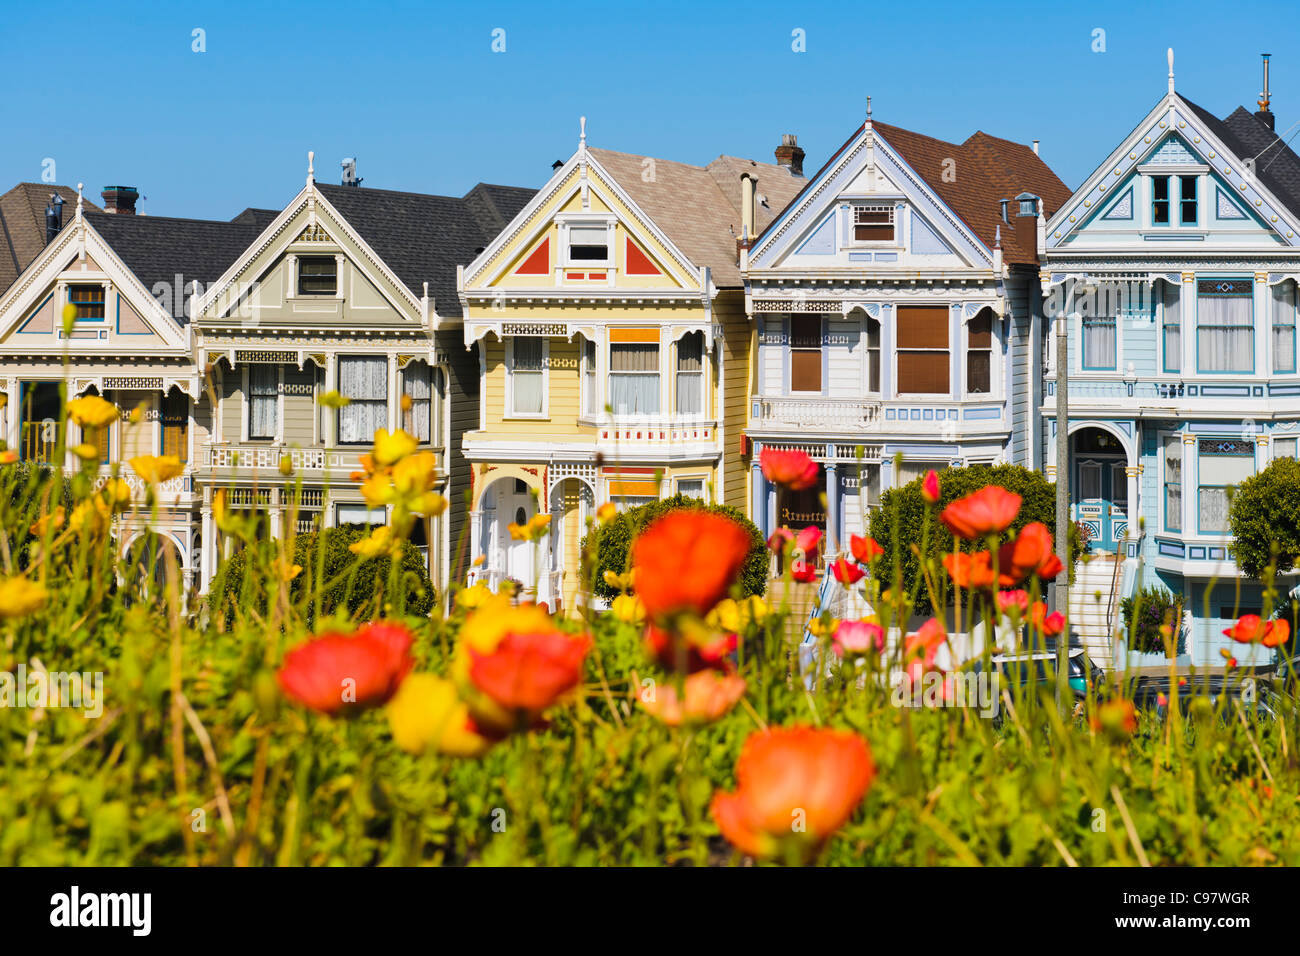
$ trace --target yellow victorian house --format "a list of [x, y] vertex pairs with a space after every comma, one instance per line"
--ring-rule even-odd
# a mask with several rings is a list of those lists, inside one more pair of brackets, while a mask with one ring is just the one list
[[[761, 230], [803, 187], [802, 153], [789, 135], [777, 152], [777, 165], [721, 156], [705, 167], [587, 147], [584, 122], [578, 149], [505, 229], [457, 276], [466, 347], [478, 349], [481, 391], [479, 428], [464, 433], [461, 449], [471, 472], [470, 546], [473, 562], [470, 579], [494, 587], [511, 578], [553, 606], [571, 607], [578, 588], [579, 546], [589, 515], [607, 500], [623, 508], [680, 493], [747, 508], [748, 489], [741, 445], [751, 379], [752, 331], [747, 323], [738, 260], [741, 243]], [[551, 533], [541, 546], [512, 539], [509, 526], [528, 522], [540, 510], [552, 515]]]

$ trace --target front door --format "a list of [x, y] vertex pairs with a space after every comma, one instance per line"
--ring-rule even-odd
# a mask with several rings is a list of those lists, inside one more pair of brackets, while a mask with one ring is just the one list
[[523, 482], [517, 480], [513, 489], [502, 494], [498, 506], [498, 519], [501, 525], [499, 537], [505, 551], [504, 572], [511, 578], [521, 583], [526, 591], [534, 585], [534, 560], [536, 548], [533, 543], [513, 539], [509, 532], [509, 524], [526, 525], [535, 513], [534, 500]]
[[1091, 545], [1097, 551], [1114, 552], [1127, 532], [1127, 481], [1123, 459], [1084, 457], [1078, 460], [1076, 472], [1076, 520], [1087, 528]]

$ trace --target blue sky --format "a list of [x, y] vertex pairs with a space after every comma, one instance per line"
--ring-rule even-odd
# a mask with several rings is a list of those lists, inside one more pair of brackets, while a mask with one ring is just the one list
[[[729, 4], [667, 0], [654, 3], [351, 3], [61, 4], [8, 4], [0, 51], [6, 90], [0, 146], [0, 188], [41, 178], [44, 159], [54, 159], [58, 183], [85, 181], [91, 199], [107, 184], [136, 185], [148, 214], [228, 218], [248, 206], [281, 207], [301, 188], [308, 148], [316, 151], [318, 178], [337, 182], [341, 158], [355, 155], [366, 186], [459, 195], [478, 181], [538, 187], [576, 146], [579, 115], [586, 115], [592, 145], [701, 164], [724, 152], [769, 160], [783, 132], [797, 133], [810, 170], [818, 167], [862, 119], [868, 93], [878, 119], [958, 142], [977, 129], [1025, 142], [1040, 139], [1043, 158], [1075, 188], [1164, 93], [1166, 46], [1175, 47], [1178, 90], [1218, 115], [1254, 102], [1260, 87], [1259, 52], [1273, 52], [1272, 89], [1280, 133], [1300, 119], [1300, 52], [1300, 25], [1288, 4], [1182, 2], [1177, 4], [1090, 3], [1074, 9], [1040, 2], [964, 3]], [[492, 52], [493, 30], [505, 30], [505, 53]], [[204, 30], [206, 52], [192, 51], [194, 29]], [[794, 30], [804, 30], [806, 53], [792, 51]], [[1096, 29], [1105, 30], [1105, 52], [1092, 52]]]

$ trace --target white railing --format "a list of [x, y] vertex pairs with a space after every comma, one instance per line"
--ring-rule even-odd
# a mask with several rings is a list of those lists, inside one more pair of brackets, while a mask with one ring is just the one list
[[752, 417], [756, 425], [778, 424], [812, 428], [874, 425], [880, 417], [881, 403], [858, 399], [810, 398], [783, 396], [762, 396], [754, 399], [752, 411]]
[[664, 419], [648, 419], [643, 421], [623, 421], [597, 424], [597, 443], [604, 445], [641, 446], [647, 445], [662, 446], [689, 444], [713, 444], [717, 437], [716, 423], [712, 421], [695, 421]]
[[[186, 473], [155, 485], [156, 493], [161, 496], [185, 494], [192, 491], [192, 476]], [[141, 500], [147, 483], [127, 467], [120, 469], [118, 477], [129, 486], [134, 496]], [[95, 479], [95, 488], [102, 488], [112, 475], [107, 473], [102, 473]]]
[[267, 471], [278, 470], [284, 456], [289, 457], [295, 470], [323, 470], [326, 466], [326, 450], [321, 448], [304, 449], [278, 445], [244, 444], [207, 445], [203, 450], [203, 463], [206, 467], [225, 468], [236, 467]]

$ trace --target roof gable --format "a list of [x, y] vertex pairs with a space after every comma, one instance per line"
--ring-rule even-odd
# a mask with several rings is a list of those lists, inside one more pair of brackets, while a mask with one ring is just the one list
[[[78, 197], [76, 190], [70, 187], [43, 183], [20, 183], [0, 196], [0, 292], [6, 290], [35, 258], [46, 245], [45, 210], [51, 194], [56, 193], [64, 200], [63, 221], [65, 226], [72, 221]], [[84, 208], [89, 211], [100, 211], [94, 204], [83, 200]]]

